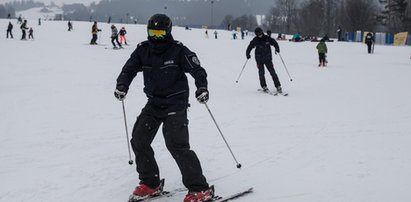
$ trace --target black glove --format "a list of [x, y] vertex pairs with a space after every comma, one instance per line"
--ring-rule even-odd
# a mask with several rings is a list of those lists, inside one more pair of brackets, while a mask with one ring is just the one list
[[252, 57], [248, 54], [246, 55], [247, 59], [250, 59]]
[[209, 99], [209, 91], [204, 87], [200, 87], [200, 89], [199, 87], [195, 93], [197, 99], [201, 104], [205, 104]]
[[127, 88], [123, 86], [117, 86], [117, 87], [114, 92], [114, 96], [119, 100], [121, 101], [125, 99], [127, 92]]

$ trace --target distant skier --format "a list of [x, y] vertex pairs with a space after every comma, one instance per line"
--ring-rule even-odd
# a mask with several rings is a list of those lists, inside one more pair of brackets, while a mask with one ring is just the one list
[[341, 38], [342, 32], [342, 30], [340, 26], [338, 26], [337, 33], [338, 37], [338, 41], [342, 41], [342, 36]]
[[327, 48], [327, 46], [325, 42], [325, 38], [321, 39], [319, 43], [317, 44], [316, 49], [318, 50], [319, 60], [319, 65], [317, 66], [321, 67], [321, 66], [325, 67], [327, 63], [326, 59], [326, 55], [328, 51]]
[[241, 36], [242, 40], [244, 40], [245, 34], [245, 33], [242, 29], [241, 32]]
[[281, 32], [279, 34], [278, 32], [277, 40], [283, 40], [283, 36]]
[[22, 24], [23, 22], [22, 16], [20, 15], [17, 20], [17, 24]]
[[126, 36], [125, 36], [127, 33], [126, 29], [124, 28], [126, 27], [122, 27], [119, 32], [120, 38], [120, 44], [122, 44], [124, 40], [124, 44], [127, 45], [128, 45], [127, 42]]
[[156, 14], [149, 19], [147, 26], [148, 40], [140, 43], [125, 64], [117, 79], [116, 89], [114, 93], [115, 97], [120, 100], [124, 99], [132, 81], [139, 72], [143, 72], [144, 82], [144, 90], [149, 100], [138, 117], [133, 129], [131, 144], [136, 157], [137, 171], [139, 175], [140, 182], [130, 197], [130, 201], [137, 201], [161, 193], [162, 187], [159, 170], [151, 144], [161, 124], [166, 146], [175, 160], [182, 175], [183, 184], [189, 190], [183, 202], [201, 202], [210, 201], [214, 195], [214, 191], [208, 184], [202, 172], [200, 162], [194, 151], [190, 150], [187, 111], [189, 94], [189, 84], [185, 73], [189, 73], [194, 78], [197, 89], [195, 93], [197, 100], [203, 104], [207, 102], [209, 97], [207, 78], [207, 74], [194, 52], [192, 52], [180, 42], [174, 40], [171, 33], [172, 27], [171, 19], [163, 14]]
[[209, 38], [208, 31], [209, 30], [205, 30], [205, 38], [209, 39], [207, 38]]
[[233, 28], [232, 32], [233, 40], [236, 40], [237, 38], [237, 33]]
[[12, 39], [13, 37], [12, 31], [13, 27], [13, 26], [11, 22], [10, 21], [7, 29], [7, 38], [9, 38], [9, 33]]
[[[111, 29], [112, 33], [111, 36], [111, 41], [113, 45], [114, 50], [115, 49], [120, 48], [122, 48], [122, 46], [119, 41], [118, 38], [118, 31], [115, 25], [111, 25]], [[116, 42], [119, 47], [117, 47], [115, 43], [113, 42], [116, 41]]]
[[22, 31], [22, 35], [21, 40], [26, 40], [26, 30], [28, 30], [27, 25], [27, 20], [24, 20], [20, 27], [20, 28]]
[[218, 39], [218, 33], [215, 29], [214, 33], [215, 39]]
[[68, 31], [69, 31], [73, 30], [73, 26], [71, 21], [69, 19], [68, 24]]
[[97, 23], [95, 20], [94, 23], [92, 27], [92, 39], [90, 43], [92, 45], [97, 45], [97, 38], [98, 40], [97, 33], [101, 31], [102, 31], [102, 30], [98, 28]]
[[280, 49], [278, 44], [276, 40], [264, 34], [263, 30], [259, 27], [257, 27], [254, 32], [256, 36], [252, 40], [248, 46], [246, 52], [246, 56], [249, 60], [251, 57], [250, 53], [253, 48], [255, 48], [255, 59], [257, 63], [257, 67], [259, 72], [259, 78], [261, 87], [263, 91], [268, 92], [268, 90], [265, 77], [265, 73], [264, 64], [269, 71], [272, 78], [278, 93], [282, 93], [282, 90], [280, 82], [273, 65], [272, 58], [271, 45], [275, 47], [275, 53], [279, 53]]
[[41, 26], [41, 18], [39, 18], [38, 21], [38, 25]]
[[372, 46], [373, 48], [374, 43], [374, 39], [372, 33], [369, 32], [369, 34], [368, 32], [365, 38], [365, 43], [366, 43], [368, 48], [368, 52], [369, 54], [373, 53]]
[[271, 38], [272, 33], [271, 30], [267, 30], [266, 32], [268, 37], [269, 36], [271, 39], [272, 37]]
[[28, 30], [29, 33], [28, 38], [30, 39], [34, 39], [33, 32], [34, 32], [32, 28], [30, 26], [29, 32]]

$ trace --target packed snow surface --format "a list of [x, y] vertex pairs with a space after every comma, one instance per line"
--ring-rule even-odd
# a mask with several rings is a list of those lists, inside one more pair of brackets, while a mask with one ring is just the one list
[[[328, 44], [328, 67], [319, 68], [315, 41], [298, 43], [279, 41], [282, 56], [292, 78], [292, 83], [279, 56], [273, 54], [273, 62], [283, 87], [289, 96], [272, 96], [258, 92], [259, 84], [257, 68], [253, 57], [248, 62], [238, 83], [235, 82], [246, 60], [245, 50], [252, 37], [248, 36], [243, 40], [232, 40], [230, 31], [218, 30], [218, 39], [214, 39], [213, 30], [209, 30], [209, 38], [205, 37], [204, 30], [173, 27], [173, 36], [197, 54], [208, 74], [210, 97], [208, 105], [242, 168], [238, 169], [205, 106], [194, 99], [194, 80], [190, 79], [191, 92], [189, 113], [191, 146], [201, 160], [203, 171], [209, 183], [215, 185], [216, 194], [225, 196], [253, 186], [255, 192], [236, 201], [283, 202], [354, 202], [387, 201], [404, 202], [411, 201], [411, 90], [411, 74], [410, 47], [376, 46], [374, 54], [367, 54], [365, 45], [360, 43], [334, 42]], [[101, 30], [97, 46], [89, 46], [91, 22], [73, 22], [74, 31], [67, 31], [67, 22], [44, 21], [40, 27], [34, 19], [27, 24], [34, 29], [34, 40], [21, 41], [19, 27], [13, 19], [15, 39], [6, 39], [5, 32], [9, 20], [2, 19], [0, 25], [5, 34], [0, 37], [0, 201], [67, 202], [101, 202], [126, 201], [139, 180], [134, 166], [128, 165], [128, 154], [121, 103], [113, 97], [117, 77], [122, 67], [139, 42], [146, 39], [146, 25], [116, 25], [127, 28], [129, 45], [120, 50], [111, 50], [109, 23], [99, 23]], [[171, 190], [183, 187], [180, 173], [173, 159], [167, 150], [160, 130], [152, 144], [161, 170], [161, 177], [166, 179], [165, 190]], [[130, 131], [147, 99], [143, 92], [142, 74], [138, 74], [131, 85], [125, 104]], [[158, 201], [165, 202], [182, 201], [185, 192]], [[266, 71], [268, 87], [274, 89], [272, 80]]]

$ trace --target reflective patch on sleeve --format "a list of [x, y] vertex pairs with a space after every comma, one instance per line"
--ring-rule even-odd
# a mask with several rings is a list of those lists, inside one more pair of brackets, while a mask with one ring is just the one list
[[200, 62], [196, 55], [194, 54], [190, 54], [192, 55], [186, 55], [185, 57], [187, 61], [191, 67], [192, 68], [196, 68], [194, 67], [200, 66]]
[[198, 56], [194, 56], [190, 59], [197, 65], [200, 65], [200, 62], [198, 58], [196, 57]]

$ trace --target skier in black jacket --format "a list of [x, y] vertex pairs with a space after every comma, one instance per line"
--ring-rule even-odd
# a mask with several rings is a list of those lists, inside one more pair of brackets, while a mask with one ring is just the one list
[[28, 30], [27, 25], [27, 20], [23, 20], [25, 21], [21, 24], [20, 28], [22, 31], [22, 35], [21, 40], [26, 40], [26, 30]]
[[9, 33], [12, 39], [13, 37], [12, 31], [13, 27], [13, 26], [11, 22], [10, 21], [7, 29], [7, 38], [9, 38]]
[[131, 200], [137, 200], [160, 193], [162, 188], [159, 171], [151, 144], [161, 124], [166, 145], [176, 162], [183, 176], [183, 183], [189, 191], [183, 202], [200, 201], [208, 201], [214, 196], [214, 190], [208, 184], [202, 173], [200, 162], [194, 151], [190, 150], [187, 114], [189, 91], [188, 81], [185, 73], [189, 73], [194, 78], [197, 89], [195, 94], [197, 99], [200, 103], [207, 103], [209, 96], [207, 85], [207, 75], [205, 69], [201, 66], [197, 56], [181, 43], [174, 40], [171, 34], [172, 24], [170, 18], [163, 14], [156, 14], [149, 19], [147, 27], [148, 40], [139, 44], [123, 67], [121, 72], [117, 79], [116, 89], [114, 94], [117, 99], [121, 100], [125, 98], [131, 82], [138, 72], [143, 72], [144, 84], [144, 92], [149, 99], [138, 118], [133, 129], [131, 143], [135, 156], [140, 182], [131, 196]]
[[373, 53], [372, 47], [374, 42], [374, 38], [372, 34], [372, 33], [369, 32], [369, 34], [368, 32], [365, 38], [365, 43], [367, 44], [368, 52], [369, 54]]
[[279, 54], [280, 50], [278, 44], [276, 40], [264, 34], [263, 30], [258, 27], [255, 30], [255, 35], [256, 35], [250, 43], [246, 51], [246, 56], [249, 60], [251, 57], [250, 53], [253, 48], [255, 48], [255, 58], [259, 72], [259, 78], [261, 87], [263, 91], [268, 92], [268, 90], [265, 78], [265, 74], [264, 65], [266, 66], [271, 75], [278, 93], [282, 93], [282, 90], [280, 82], [276, 73], [273, 66], [272, 59], [271, 45], [275, 47], [275, 52]]

